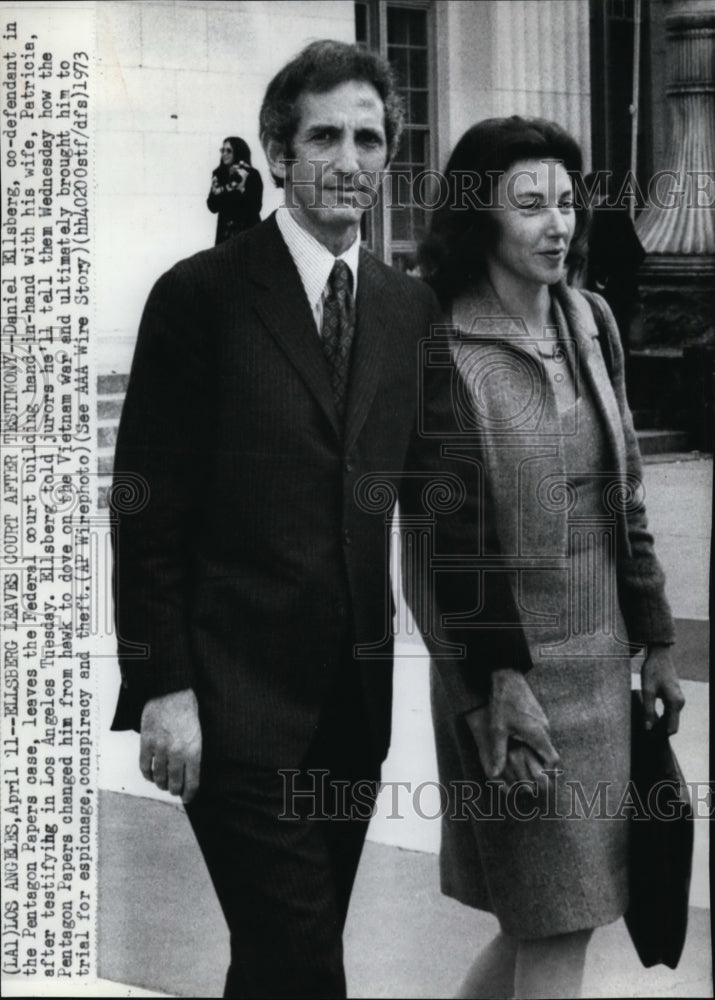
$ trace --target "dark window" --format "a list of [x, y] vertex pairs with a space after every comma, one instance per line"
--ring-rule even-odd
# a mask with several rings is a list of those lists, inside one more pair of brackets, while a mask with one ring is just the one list
[[426, 212], [414, 204], [412, 196], [414, 179], [431, 167], [433, 134], [432, 119], [434, 100], [431, 81], [432, 22], [432, 4], [426, 0], [412, 3], [383, 0], [359, 0], [355, 4], [356, 43], [378, 51], [388, 58], [396, 74], [405, 109], [405, 130], [398, 150], [392, 162], [393, 171], [400, 174], [400, 184], [392, 183], [388, 206], [382, 202], [363, 222], [363, 237], [369, 246], [388, 261], [405, 269], [413, 265], [415, 249], [424, 232]]
[[[632, 108], [634, 91], [635, 16], [636, 8], [633, 0], [591, 0], [590, 20], [593, 168], [612, 172], [619, 186], [631, 167]], [[635, 169], [638, 180], [647, 182], [652, 163], [651, 135], [650, 62], [650, 4], [640, 3], [640, 34], [639, 99]]]

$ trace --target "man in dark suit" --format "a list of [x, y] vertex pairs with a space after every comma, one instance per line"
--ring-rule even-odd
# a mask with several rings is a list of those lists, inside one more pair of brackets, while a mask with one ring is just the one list
[[270, 83], [261, 112], [261, 137], [274, 179], [285, 188], [286, 206], [252, 230], [176, 265], [153, 287], [142, 321], [117, 443], [115, 498], [125, 475], [141, 476], [147, 486], [132, 512], [120, 517], [116, 553], [116, 606], [123, 684], [114, 727], [141, 730], [141, 768], [145, 778], [183, 798], [231, 931], [231, 960], [225, 996], [336, 997], [345, 994], [341, 940], [350, 894], [389, 739], [391, 711], [391, 600], [385, 520], [360, 502], [360, 478], [386, 470], [399, 476], [415, 438], [419, 344], [438, 312], [427, 286], [390, 270], [359, 248], [359, 226], [369, 180], [382, 170], [398, 145], [402, 118], [390, 69], [374, 54], [334, 41], [311, 44]]

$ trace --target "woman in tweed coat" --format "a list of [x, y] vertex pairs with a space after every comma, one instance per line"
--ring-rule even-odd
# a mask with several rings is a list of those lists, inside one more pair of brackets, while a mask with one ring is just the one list
[[[459, 995], [473, 997], [579, 997], [586, 949], [593, 928], [620, 918], [627, 906], [627, 826], [623, 804], [629, 779], [631, 652], [645, 649], [641, 678], [648, 723], [653, 725], [656, 698], [662, 699], [670, 733], [676, 731], [683, 699], [671, 658], [673, 625], [643, 506], [640, 457], [625, 394], [622, 349], [612, 314], [602, 299], [570, 289], [564, 281], [572, 240], [583, 232], [584, 215], [574, 207], [573, 177], [580, 176], [581, 154], [575, 141], [554, 123], [514, 117], [480, 122], [460, 139], [445, 170], [451, 199], [434, 213], [421, 264], [452, 320], [450, 343], [454, 403], [463, 434], [448, 450], [460, 462], [467, 497], [458, 513], [435, 522], [435, 553], [462, 558], [462, 569], [435, 575], [436, 603], [445, 638], [467, 651], [461, 659], [433, 657], [432, 693], [440, 778], [450, 797], [444, 817], [441, 859], [442, 890], [466, 904], [493, 912], [500, 922], [500, 935], [476, 958]], [[508, 574], [517, 610], [512, 622], [485, 620], [491, 579]], [[523, 662], [494, 662], [494, 629], [520, 629], [525, 640]]]

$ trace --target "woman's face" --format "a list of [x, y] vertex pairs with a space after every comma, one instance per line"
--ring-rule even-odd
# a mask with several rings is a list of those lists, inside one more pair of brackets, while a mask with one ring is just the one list
[[234, 156], [233, 149], [229, 142], [224, 142], [221, 148], [221, 163], [226, 166], [229, 166], [233, 164]]
[[494, 244], [487, 254], [487, 265], [491, 278], [501, 277], [537, 285], [550, 285], [560, 280], [564, 273], [566, 255], [574, 232], [575, 220], [571, 179], [561, 161], [529, 159], [514, 163], [499, 180], [497, 207], [491, 211], [497, 227]]

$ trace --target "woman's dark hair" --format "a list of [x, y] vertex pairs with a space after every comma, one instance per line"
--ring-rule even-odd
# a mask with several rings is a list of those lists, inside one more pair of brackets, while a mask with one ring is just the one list
[[[292, 145], [300, 118], [298, 100], [303, 93], [325, 93], [346, 82], [357, 81], [369, 83], [378, 93], [384, 105], [384, 121], [389, 162], [398, 148], [403, 125], [403, 110], [394, 75], [388, 63], [375, 53], [357, 46], [333, 40], [321, 40], [309, 44], [273, 78], [267, 89], [260, 112], [259, 121], [260, 137], [264, 147], [268, 141], [275, 140], [280, 144], [288, 157], [293, 157]], [[272, 175], [277, 187], [283, 187], [282, 178]]]
[[[497, 188], [500, 177], [517, 162], [528, 159], [550, 159], [562, 161], [567, 172], [581, 174], [582, 156], [577, 142], [558, 124], [541, 119], [513, 116], [483, 120], [471, 127], [459, 140], [450, 157], [445, 170], [446, 185], [440, 206], [434, 210], [426, 239], [419, 249], [418, 258], [423, 276], [434, 289], [445, 308], [455, 297], [482, 277], [487, 253], [494, 244], [496, 229], [494, 213], [497, 203]], [[574, 236], [566, 265], [573, 271], [572, 255], [582, 253], [582, 235], [587, 224], [587, 213], [577, 204]]]
[[[233, 164], [238, 164], [241, 160], [251, 166], [251, 155], [249, 146], [242, 137], [233, 136], [224, 138], [223, 143], [228, 143], [231, 147], [233, 151]], [[229, 178], [229, 168], [221, 161], [218, 167], [213, 171], [219, 183], [225, 185]]]

